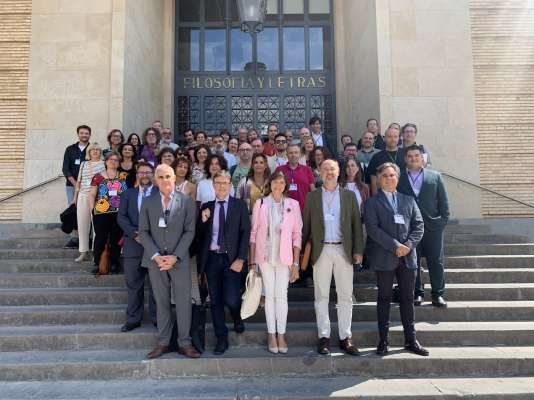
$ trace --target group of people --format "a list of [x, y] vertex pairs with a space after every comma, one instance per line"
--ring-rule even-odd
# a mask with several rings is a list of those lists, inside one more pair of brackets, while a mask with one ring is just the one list
[[[416, 142], [417, 128], [415, 124], [391, 124], [381, 136], [377, 119], [368, 120], [366, 130], [356, 143], [350, 135], [341, 136], [342, 152], [336, 153], [317, 116], [295, 134], [290, 130], [281, 133], [275, 123], [268, 126], [265, 140], [253, 129], [239, 128], [233, 137], [226, 129], [214, 136], [191, 130], [183, 131], [183, 144], [174, 143], [172, 131], [157, 121], [144, 131], [142, 139], [133, 132], [126, 141], [121, 131], [114, 128], [108, 135], [109, 146], [105, 148], [90, 142], [91, 130], [86, 124], [77, 128], [78, 142], [66, 148], [63, 166], [68, 201], [77, 205], [79, 262], [93, 260], [96, 268], [106, 245], [110, 247], [111, 273], [119, 272], [121, 255], [128, 292], [127, 321], [120, 330], [127, 332], [140, 326], [143, 316], [145, 280], [147, 273], [151, 281], [149, 313], [159, 332], [158, 344], [147, 358], [156, 358], [170, 351], [173, 326], [178, 326], [177, 350], [189, 358], [201, 356], [190, 340], [191, 302], [198, 302], [198, 284], [207, 284], [216, 343], [213, 353], [221, 355], [228, 349], [228, 328], [225, 321], [225, 306], [229, 309], [235, 332], [241, 333], [246, 329], [240, 315], [244, 276], [250, 270], [261, 273], [267, 329], [267, 347], [271, 353], [286, 353], [289, 347], [285, 337], [288, 311], [288, 285], [296, 281], [313, 280], [319, 354], [329, 354], [331, 350], [329, 304], [332, 276], [336, 283], [339, 347], [349, 355], [360, 353], [352, 339], [353, 286], [355, 270], [368, 269], [376, 273], [377, 285], [378, 355], [388, 353], [390, 309], [396, 280], [406, 349], [420, 355], [429, 355], [416, 339], [414, 307], [424, 301], [421, 259], [425, 258], [430, 277], [432, 305], [446, 308], [444, 296], [443, 233], [449, 217], [447, 193], [440, 173], [427, 168], [431, 159], [425, 148]], [[308, 250], [311, 267], [301, 271], [301, 257]]]

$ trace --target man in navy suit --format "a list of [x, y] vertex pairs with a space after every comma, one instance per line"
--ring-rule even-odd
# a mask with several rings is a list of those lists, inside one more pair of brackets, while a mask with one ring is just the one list
[[213, 354], [222, 355], [228, 347], [228, 329], [225, 323], [224, 306], [228, 307], [234, 320], [234, 330], [238, 333], [244, 332], [244, 324], [240, 316], [241, 297], [240, 293], [242, 272], [248, 255], [248, 249], [251, 226], [248, 208], [244, 201], [230, 196], [231, 182], [231, 175], [226, 171], [221, 171], [214, 174], [213, 181], [216, 199], [203, 205], [200, 214], [197, 230], [200, 249], [199, 254], [200, 272], [205, 272], [207, 279], [210, 296], [212, 320], [217, 341]]
[[[144, 306], [144, 285], [146, 276], [148, 272], [147, 268], [141, 267], [141, 262], [143, 255], [143, 246], [141, 245], [138, 233], [139, 215], [142, 202], [151, 195], [158, 192], [157, 188], [153, 186], [154, 167], [148, 163], [140, 162], [137, 167], [137, 179], [139, 183], [139, 188], [130, 188], [121, 195], [121, 199], [120, 206], [117, 218], [118, 223], [124, 233], [124, 245], [123, 249], [124, 269], [126, 286], [128, 291], [128, 301], [126, 313], [127, 317], [126, 323], [122, 326], [121, 331], [126, 332], [130, 331], [140, 326], [143, 318]], [[149, 306], [149, 313], [154, 325], [156, 322], [156, 306], [152, 290], [150, 287]]]
[[393, 281], [396, 276], [399, 287], [400, 295], [400, 311], [405, 340], [405, 349], [419, 355], [426, 356], [430, 353], [421, 346], [416, 339], [414, 323], [415, 315], [413, 297], [416, 276], [417, 262], [416, 249], [424, 234], [424, 223], [419, 209], [415, 201], [412, 197], [400, 193], [396, 190], [400, 175], [400, 168], [395, 164], [387, 162], [376, 168], [380, 189], [375, 196], [367, 200], [365, 207], [365, 222], [368, 236], [365, 253], [369, 261], [369, 267], [376, 272], [378, 290], [377, 309], [377, 315], [379, 334], [379, 342], [376, 354], [383, 355], [388, 352], [388, 340]]

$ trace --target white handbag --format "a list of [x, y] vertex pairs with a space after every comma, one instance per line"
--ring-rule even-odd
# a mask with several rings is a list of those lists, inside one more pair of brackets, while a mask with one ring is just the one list
[[246, 288], [245, 292], [242, 297], [242, 303], [240, 313], [242, 319], [245, 319], [255, 314], [258, 308], [261, 299], [262, 289], [262, 278], [259, 272], [257, 272], [253, 269], [250, 269], [247, 275], [246, 282]]

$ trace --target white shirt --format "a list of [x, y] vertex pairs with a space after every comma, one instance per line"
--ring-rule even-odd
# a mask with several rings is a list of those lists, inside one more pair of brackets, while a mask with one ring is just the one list
[[[202, 205], [207, 202], [215, 200], [215, 192], [212, 179], [203, 179], [198, 183], [197, 190], [197, 194], [196, 201], [200, 202]], [[234, 196], [234, 189], [232, 184], [230, 192], [230, 196]]]
[[383, 192], [386, 196], [387, 199], [393, 210], [396, 215], [397, 213], [397, 192], [391, 192], [383, 191]]
[[324, 242], [342, 242], [341, 221], [341, 214], [340, 199], [339, 186], [337, 186], [335, 190], [331, 192], [322, 187], [323, 217], [324, 217], [325, 231]]
[[319, 134], [312, 133], [312, 137], [314, 141], [316, 146], [324, 146], [323, 138], [322, 133], [323, 132], [317, 133]]
[[356, 185], [356, 183], [352, 182], [348, 182], [347, 185], [347, 189], [353, 192], [355, 195], [358, 203], [359, 209], [361, 209], [362, 199], [361, 193]]
[[228, 170], [230, 170], [233, 166], [237, 165], [237, 159], [233, 154], [226, 152], [224, 152], [223, 156], [227, 162]]

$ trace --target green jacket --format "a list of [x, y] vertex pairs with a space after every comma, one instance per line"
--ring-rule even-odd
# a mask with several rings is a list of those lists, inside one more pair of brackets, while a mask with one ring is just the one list
[[423, 217], [425, 230], [431, 231], [435, 231], [443, 229], [448, 221], [450, 214], [447, 192], [442, 178], [440, 173], [434, 170], [424, 169], [423, 176], [423, 182], [419, 196], [416, 196], [412, 188], [406, 171], [402, 172], [397, 189], [401, 193], [414, 197]]
[[[356, 197], [353, 193], [339, 186], [341, 215], [341, 224], [342, 240], [345, 252], [351, 263], [353, 254], [363, 254], [364, 249], [362, 223]], [[313, 264], [317, 261], [323, 249], [323, 244], [325, 232], [323, 208], [322, 195], [322, 187], [308, 193], [305, 204], [303, 226], [303, 246], [310, 240], [312, 244], [312, 250], [311, 257]]]

